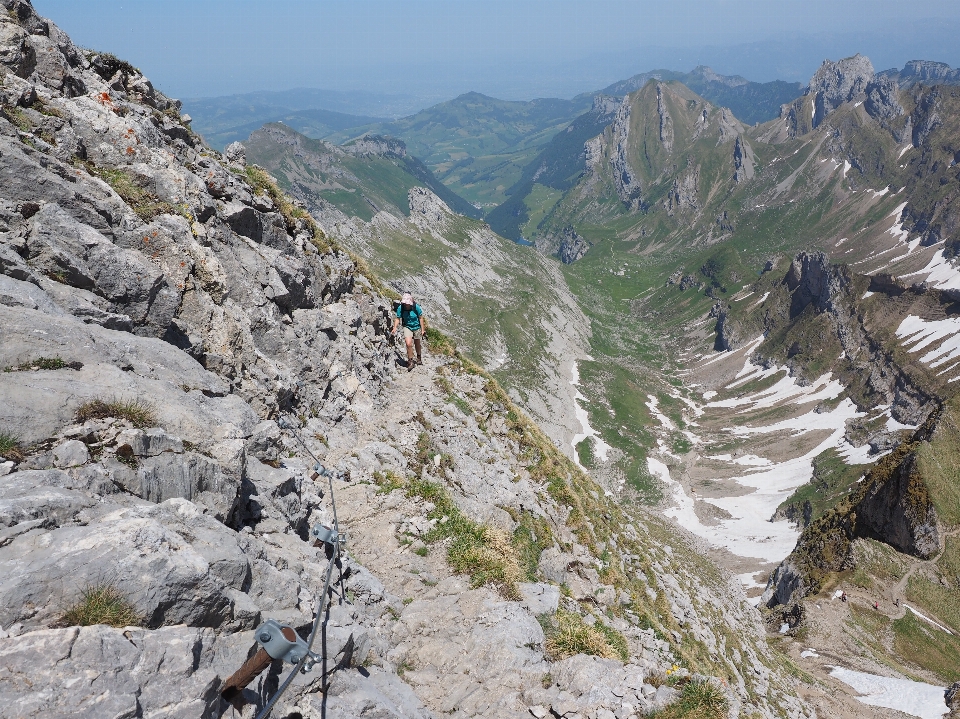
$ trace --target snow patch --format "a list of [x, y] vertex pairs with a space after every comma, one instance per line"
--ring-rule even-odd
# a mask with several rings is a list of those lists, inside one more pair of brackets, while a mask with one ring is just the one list
[[924, 282], [939, 289], [960, 289], [960, 271], [946, 258], [942, 250], [937, 252], [924, 269], [903, 276], [904, 278], [929, 273]]
[[936, 343], [941, 343], [919, 358], [920, 362], [934, 369], [960, 357], [960, 318], [948, 318], [941, 320], [928, 321], [909, 314], [901, 323], [896, 332], [897, 336], [903, 340], [902, 344], [912, 353], [916, 353]]
[[865, 299], [869, 297], [874, 295], [875, 293], [871, 291], [867, 291], [862, 295], [862, 299]]
[[766, 292], [759, 300], [752, 305], [749, 309], [752, 309], [759, 306], [761, 304], [769, 297], [770, 293], [771, 292]]
[[921, 719], [938, 719], [949, 712], [944, 699], [944, 688], [924, 683], [869, 674], [830, 665], [830, 674], [863, 695], [857, 698], [861, 703], [898, 710]]
[[676, 429], [676, 427], [670, 419], [659, 410], [658, 403], [658, 399], [653, 395], [648, 395], [648, 401], [646, 405], [652, 414], [658, 419], [665, 429], [672, 431]]
[[913, 607], [905, 603], [904, 606], [916, 616], [934, 626], [938, 629], [950, 635], [954, 635], [954, 632], [940, 624], [923, 614]]
[[903, 157], [903, 155], [911, 149], [914, 148], [912, 144], [905, 146], [899, 153], [897, 158], [898, 160]]
[[[577, 445], [588, 437], [592, 437], [594, 441], [594, 454], [601, 462], [607, 462], [608, 452], [611, 448], [590, 425], [588, 412], [581, 406], [580, 401], [586, 401], [586, 397], [577, 389], [574, 399], [574, 407], [575, 415], [580, 424], [583, 431], [575, 435], [571, 441], [575, 461], [582, 469], [586, 470], [580, 462], [577, 450]], [[572, 365], [572, 378], [570, 384], [578, 389], [580, 385], [578, 362], [574, 361]]]

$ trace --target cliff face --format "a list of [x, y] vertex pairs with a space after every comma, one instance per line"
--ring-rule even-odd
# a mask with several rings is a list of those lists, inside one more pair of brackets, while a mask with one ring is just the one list
[[928, 559], [939, 553], [941, 540], [937, 514], [926, 482], [918, 468], [917, 453], [936, 431], [942, 410], [938, 410], [915, 432], [910, 440], [901, 444], [890, 454], [880, 459], [849, 498], [804, 529], [794, 550], [775, 571], [761, 600], [769, 607], [790, 604], [820, 589], [828, 574], [853, 568], [852, 541], [861, 537], [876, 539], [922, 559]]
[[[29, 717], [53, 714], [212, 717], [229, 710], [220, 697], [223, 680], [258, 648], [253, 630], [270, 617], [307, 632], [327, 564], [324, 553], [306, 541], [311, 526], [332, 520], [331, 485], [349, 541], [322, 630], [327, 666], [297, 677], [276, 715], [426, 717], [452, 713], [478, 717], [641, 712], [665, 706], [677, 694], [645, 684], [646, 677], [676, 664], [725, 678], [732, 712], [804, 716], [739, 588], [657, 518], [616, 506], [519, 412], [498, 384], [433, 334], [422, 367], [398, 372], [389, 301], [261, 169], [244, 167], [237, 147], [224, 159], [201, 144], [177, 109], [135, 69], [111, 56], [84, 53], [22, 0], [4, 0], [0, 26], [3, 115], [0, 128], [0, 411], [0, 717]], [[277, 660], [243, 694], [246, 716], [262, 708], [290, 667]], [[92, 592], [105, 589], [117, 595], [125, 609], [120, 619], [83, 618]], [[437, 199], [424, 190], [409, 201], [429, 233]], [[314, 454], [337, 475], [329, 485], [311, 472]], [[584, 642], [563, 644], [571, 628]]]

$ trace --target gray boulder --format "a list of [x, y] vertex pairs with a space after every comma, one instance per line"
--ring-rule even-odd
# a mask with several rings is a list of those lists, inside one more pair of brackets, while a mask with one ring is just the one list
[[31, 520], [44, 519], [49, 525], [56, 526], [70, 522], [84, 509], [94, 506], [96, 502], [87, 494], [70, 488], [72, 483], [71, 478], [64, 471], [55, 470], [32, 470], [10, 473], [0, 478], [0, 526], [10, 527]]
[[90, 627], [38, 630], [15, 637], [0, 639], [0, 716], [4, 719], [25, 719], [47, 717], [113, 717], [162, 716], [171, 719], [211, 719], [218, 715], [220, 678], [210, 667], [209, 659], [199, 660], [210, 653], [215, 640], [212, 631], [186, 627], [167, 627], [154, 631], [137, 628], [119, 629], [99, 625]]
[[86, 464], [90, 459], [90, 455], [86, 445], [82, 442], [75, 440], [68, 440], [55, 447], [53, 451], [53, 459], [55, 467], [61, 469], [65, 469], [80, 466]]
[[246, 150], [243, 144], [239, 142], [233, 142], [225, 147], [224, 154], [228, 164], [243, 167], [246, 165]]
[[0, 626], [19, 621], [30, 627], [47, 626], [56, 621], [91, 586], [106, 584], [113, 586], [129, 601], [148, 626], [180, 624], [217, 627], [230, 618], [231, 609], [224, 582], [211, 571], [210, 563], [179, 534], [152, 518], [140, 517], [120, 510], [86, 526], [65, 526], [49, 531], [34, 531], [21, 536], [0, 550]]

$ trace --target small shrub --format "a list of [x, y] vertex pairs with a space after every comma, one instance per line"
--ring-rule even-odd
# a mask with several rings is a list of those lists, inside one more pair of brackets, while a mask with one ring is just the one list
[[388, 493], [396, 489], [404, 487], [406, 483], [403, 477], [389, 470], [385, 472], [377, 471], [373, 473], [374, 482], [379, 486], [378, 493]]
[[549, 659], [556, 661], [578, 654], [584, 654], [619, 660], [622, 656], [609, 642], [606, 634], [600, 628], [601, 622], [594, 626], [587, 625], [579, 615], [559, 608], [554, 620], [547, 624], [546, 635], [545, 652]]
[[80, 406], [76, 411], [75, 417], [77, 422], [81, 423], [94, 419], [114, 418], [127, 420], [136, 427], [142, 428], [156, 426], [157, 420], [153, 407], [148, 403], [139, 399], [127, 401], [115, 399], [107, 401], [108, 400], [95, 399]]
[[115, 627], [136, 626], [142, 625], [142, 620], [131, 605], [116, 588], [108, 584], [98, 584], [90, 586], [83, 590], [80, 600], [63, 615], [60, 624], [67, 626], [88, 626], [103, 624]]
[[0, 456], [13, 461], [18, 462], [22, 461], [24, 457], [23, 451], [17, 438], [6, 433], [0, 432]]

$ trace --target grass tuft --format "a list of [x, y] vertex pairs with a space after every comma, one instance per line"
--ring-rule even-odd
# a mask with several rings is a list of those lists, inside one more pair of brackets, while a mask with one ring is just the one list
[[180, 214], [174, 206], [162, 200], [142, 187], [127, 171], [117, 168], [100, 167], [88, 162], [85, 167], [93, 175], [105, 181], [138, 216], [143, 222], [148, 222], [160, 214]]
[[592, 626], [586, 624], [580, 615], [559, 608], [554, 618], [545, 617], [541, 615], [540, 620], [546, 633], [545, 653], [550, 660], [557, 661], [579, 654], [583, 654], [624, 661], [629, 659], [629, 653], [621, 651], [621, 647], [615, 646], [610, 639], [615, 633], [620, 639], [615, 643], [626, 646], [626, 640], [618, 633], [599, 622]]
[[0, 455], [8, 460], [12, 460], [16, 462], [21, 462], [24, 458], [24, 454], [18, 439], [12, 435], [0, 432]]
[[156, 426], [157, 420], [154, 409], [150, 404], [140, 399], [132, 400], [122, 400], [116, 399], [108, 400], [96, 399], [83, 404], [76, 410], [75, 417], [77, 422], [82, 423], [94, 419], [114, 418], [127, 420], [136, 427], [142, 428]]
[[65, 368], [76, 369], [81, 369], [83, 365], [78, 362], [68, 362], [59, 357], [50, 358], [46, 357], [39, 357], [16, 366], [9, 366], [4, 368], [4, 372], [46, 370], [57, 370]]
[[713, 682], [692, 680], [684, 684], [681, 690], [681, 695], [677, 701], [661, 710], [650, 715], [656, 719], [726, 719], [728, 710], [726, 697], [722, 689]]
[[59, 624], [66, 626], [88, 626], [103, 624], [115, 627], [138, 626], [142, 624], [142, 619], [122, 594], [110, 584], [98, 584], [90, 586], [83, 590], [80, 600], [66, 611]]

